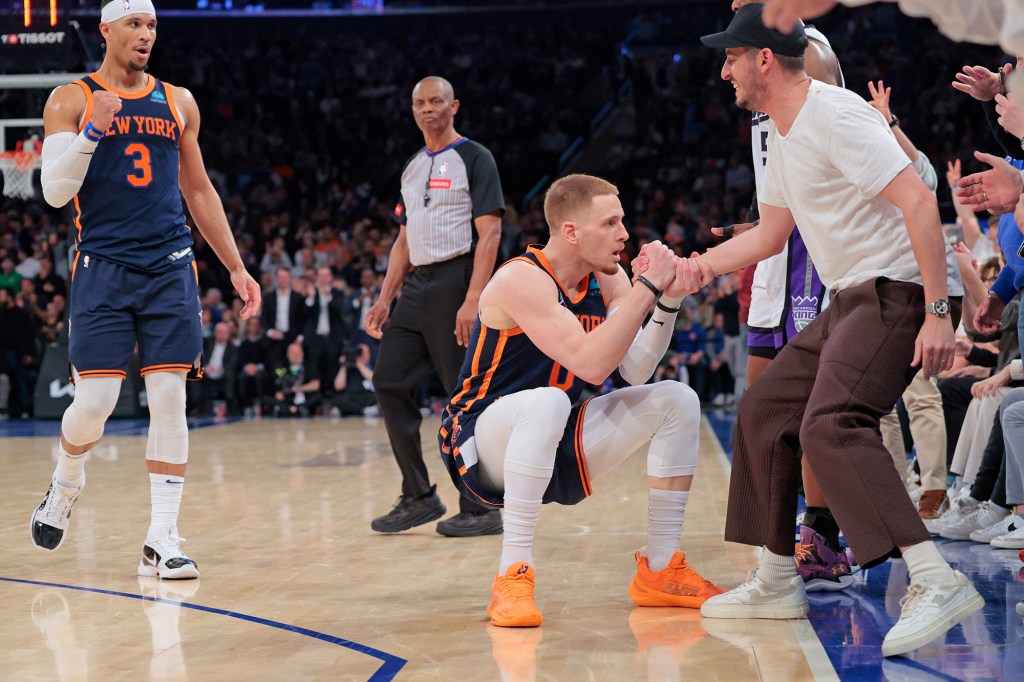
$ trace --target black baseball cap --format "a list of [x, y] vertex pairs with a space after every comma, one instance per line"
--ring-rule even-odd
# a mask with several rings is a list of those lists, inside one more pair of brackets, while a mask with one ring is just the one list
[[802, 22], [798, 22], [791, 33], [785, 34], [765, 26], [762, 19], [763, 3], [752, 3], [743, 6], [736, 13], [725, 31], [700, 37], [702, 44], [712, 48], [727, 48], [742, 47], [767, 48], [780, 55], [796, 57], [803, 56], [808, 43]]

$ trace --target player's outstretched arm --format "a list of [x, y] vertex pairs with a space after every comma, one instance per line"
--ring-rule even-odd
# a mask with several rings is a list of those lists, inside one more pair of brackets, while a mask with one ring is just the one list
[[207, 174], [198, 142], [200, 115], [195, 99], [187, 89], [168, 85], [173, 88], [175, 102], [180, 108], [183, 128], [179, 144], [180, 163], [179, 182], [181, 190], [197, 227], [223, 264], [230, 272], [232, 284], [245, 304], [240, 314], [244, 320], [256, 315], [261, 305], [261, 294], [259, 286], [245, 269], [220, 199]]

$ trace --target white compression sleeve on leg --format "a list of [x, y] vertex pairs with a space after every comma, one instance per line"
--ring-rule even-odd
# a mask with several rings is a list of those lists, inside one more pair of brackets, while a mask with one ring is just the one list
[[186, 414], [186, 374], [182, 372], [158, 372], [149, 374], [145, 378], [145, 383], [150, 414], [150, 425], [146, 453], [146, 460], [155, 460], [171, 464], [186, 464], [188, 459], [188, 434]]
[[58, 132], [47, 136], [44, 140], [42, 150], [41, 182], [44, 198], [49, 205], [59, 208], [67, 204], [78, 192], [83, 182], [94, 152], [98, 143], [85, 137], [84, 133]]
[[[618, 368], [622, 378], [630, 384], [636, 386], [646, 383], [665, 354], [673, 334], [677, 313], [669, 313], [656, 306], [652, 315], [645, 326], [641, 328]], [[669, 308], [678, 308], [683, 300], [663, 297], [659, 300], [662, 305]]]
[[101, 377], [82, 379], [75, 372], [75, 395], [72, 403], [65, 412], [62, 419], [62, 434], [67, 441], [73, 445], [80, 446], [92, 443], [100, 439], [103, 433], [105, 423], [115, 407], [120, 392], [122, 379], [114, 377]]

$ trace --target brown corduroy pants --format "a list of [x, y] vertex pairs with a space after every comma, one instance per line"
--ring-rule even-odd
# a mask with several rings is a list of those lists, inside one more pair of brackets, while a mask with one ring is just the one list
[[[799, 454], [801, 444], [832, 512], [861, 565], [869, 566], [887, 558], [895, 547], [917, 544], [930, 538], [878, 433], [880, 419], [889, 413], [918, 370], [912, 367], [915, 341], [925, 317], [922, 286], [876, 278], [832, 295], [830, 306], [788, 344], [743, 397], [739, 409], [725, 536], [728, 541], [766, 547], [775, 554], [790, 555], [794, 552], [794, 527], [801, 473]], [[960, 300], [952, 301], [951, 325], [959, 324]]]

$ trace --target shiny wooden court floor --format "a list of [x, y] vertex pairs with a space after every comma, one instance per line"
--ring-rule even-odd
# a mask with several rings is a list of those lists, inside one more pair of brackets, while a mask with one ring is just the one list
[[[255, 421], [192, 431], [190, 464], [179, 528], [203, 574], [200, 580], [169, 582], [135, 576], [149, 515], [143, 436], [108, 436], [96, 447], [87, 466], [87, 487], [75, 506], [69, 538], [55, 553], [32, 547], [27, 521], [49, 482], [57, 444], [53, 438], [3, 438], [0, 447], [0, 680], [633, 680], [791, 680], [836, 678], [808, 621], [701, 621], [698, 613], [680, 609], [643, 609], [632, 606], [625, 591], [634, 571], [633, 550], [643, 544], [646, 525], [645, 455], [640, 454], [595, 485], [595, 495], [574, 508], [544, 506], [536, 541], [537, 599], [546, 619], [541, 629], [509, 630], [488, 626], [485, 610], [500, 550], [500, 536], [452, 540], [436, 534], [432, 523], [401, 535], [383, 536], [370, 531], [370, 519], [388, 510], [399, 491], [399, 476], [379, 420]], [[753, 562], [753, 551], [722, 542], [728, 465], [706, 425], [702, 433], [702, 460], [688, 510], [683, 542], [689, 561], [707, 577], [728, 588], [739, 583]], [[449, 510], [457, 510], [456, 493], [440, 468], [432, 429], [422, 431], [432, 475]]]

